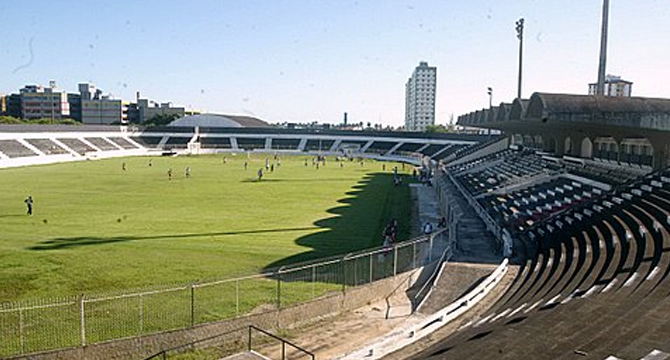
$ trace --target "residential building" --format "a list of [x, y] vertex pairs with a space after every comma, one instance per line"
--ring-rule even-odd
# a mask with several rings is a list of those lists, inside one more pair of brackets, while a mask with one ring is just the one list
[[6, 96], [5, 95], [6, 110], [4, 114], [10, 116], [17, 118], [21, 118], [22, 114], [21, 107], [21, 98], [20, 94], [11, 94]]
[[143, 123], [148, 121], [158, 115], [174, 115], [179, 118], [184, 116], [186, 112], [184, 107], [174, 107], [169, 103], [158, 103], [148, 99], [141, 99], [138, 91], [136, 98], [137, 99], [135, 104], [128, 104], [126, 112], [128, 121], [132, 123]]
[[421, 62], [416, 68], [406, 84], [406, 98], [405, 131], [426, 131], [426, 126], [435, 124], [436, 77], [436, 67], [429, 66], [427, 62]]
[[[605, 83], [604, 94], [606, 96], [627, 97], [631, 97], [632, 89], [632, 82], [624, 80], [619, 76], [611, 75], [608, 74], [605, 79]], [[590, 83], [589, 86], [589, 95], [595, 95], [597, 87], [597, 83]]]
[[70, 108], [70, 117], [74, 120], [80, 122], [82, 121], [81, 114], [81, 96], [80, 94], [68, 93], [67, 95], [68, 101]]
[[112, 124], [118, 124], [123, 122], [123, 108], [121, 100], [112, 99], [109, 95], [103, 95], [102, 90], [96, 89], [94, 85], [86, 83], [78, 83], [79, 99], [73, 96], [72, 100], [80, 104], [72, 106], [80, 111], [80, 118], [82, 123], [87, 124], [99, 124], [103, 125]]
[[52, 86], [48, 87], [44, 87], [40, 85], [28, 85], [20, 90], [21, 118], [26, 119], [38, 119], [42, 118], [59, 119], [68, 118], [70, 114], [67, 96], [65, 92], [56, 91], [55, 86], [52, 81]]

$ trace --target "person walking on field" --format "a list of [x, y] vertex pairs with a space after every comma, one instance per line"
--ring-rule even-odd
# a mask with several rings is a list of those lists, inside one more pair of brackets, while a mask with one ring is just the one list
[[263, 176], [263, 168], [259, 168], [257, 175], [258, 177], [258, 181], [261, 181]]
[[191, 172], [191, 170], [189, 166], [188, 165], [185, 169], [185, 176], [186, 178], [190, 178]]
[[23, 201], [26, 203], [27, 209], [27, 215], [32, 215], [33, 213], [33, 200], [31, 196], [30, 195]]
[[170, 181], [172, 177], [172, 170], [170, 167], [167, 172], [168, 178]]

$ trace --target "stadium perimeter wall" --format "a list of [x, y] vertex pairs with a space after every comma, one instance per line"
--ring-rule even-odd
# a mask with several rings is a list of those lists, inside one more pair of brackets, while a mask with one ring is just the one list
[[189, 328], [95, 344], [86, 346], [59, 350], [9, 358], [14, 360], [23, 359], [40, 360], [81, 359], [92, 360], [113, 359], [117, 360], [136, 359], [150, 356], [165, 349], [207, 337], [253, 325], [263, 329], [272, 331], [283, 328], [291, 328], [312, 323], [318, 320], [360, 308], [372, 302], [383, 299], [395, 292], [408, 290], [417, 280], [425, 266], [395, 276], [364, 285], [330, 293], [314, 300], [289, 306], [258, 314], [252, 314], [229, 320], [199, 325]]

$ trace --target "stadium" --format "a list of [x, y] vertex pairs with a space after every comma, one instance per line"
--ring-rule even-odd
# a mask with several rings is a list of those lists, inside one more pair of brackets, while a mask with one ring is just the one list
[[[670, 355], [670, 323], [667, 319], [670, 263], [670, 100], [538, 93], [458, 117], [460, 125], [495, 130], [503, 135], [486, 135], [282, 129], [231, 125], [234, 119], [193, 119], [165, 127], [7, 125], [0, 128], [0, 178], [9, 190], [1, 196], [2, 300], [0, 307], [0, 357], [42, 359], [231, 358], [444, 359], [526, 358], [541, 359], [661, 359]], [[378, 236], [392, 219], [400, 220], [397, 242], [382, 244]], [[25, 196], [33, 196], [35, 211], [30, 217], [23, 213]], [[422, 236], [421, 224], [440, 221], [444, 226]], [[354, 329], [338, 316], [359, 316]]]

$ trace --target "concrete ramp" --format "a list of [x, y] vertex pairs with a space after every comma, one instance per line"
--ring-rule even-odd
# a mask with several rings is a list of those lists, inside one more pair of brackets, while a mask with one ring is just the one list
[[254, 351], [250, 351], [242, 353], [241, 353], [226, 357], [220, 360], [270, 360], [269, 358], [262, 355]]

